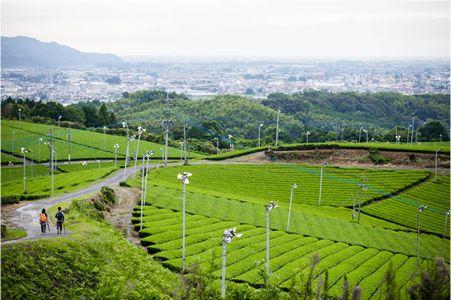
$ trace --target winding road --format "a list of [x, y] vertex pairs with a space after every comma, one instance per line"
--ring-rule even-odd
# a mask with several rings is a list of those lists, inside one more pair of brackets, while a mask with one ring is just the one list
[[[51, 198], [33, 201], [19, 208], [13, 212], [11, 222], [22, 228], [27, 232], [27, 236], [21, 239], [1, 243], [4, 244], [28, 240], [61, 236], [56, 234], [56, 228], [53, 226], [50, 233], [41, 234], [40, 226], [38, 220], [40, 211], [44, 208], [47, 210], [56, 204], [67, 201], [99, 191], [104, 186], [108, 186], [115, 185], [122, 181], [123, 181], [125, 169], [121, 169], [105, 179], [83, 189], [70, 193], [64, 194]], [[137, 171], [141, 169], [141, 166], [127, 168], [125, 177], [128, 177]], [[155, 169], [155, 165], [149, 167]]]

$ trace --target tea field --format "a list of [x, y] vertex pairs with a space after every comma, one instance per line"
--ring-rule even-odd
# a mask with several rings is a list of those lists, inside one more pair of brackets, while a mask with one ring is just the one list
[[[450, 180], [449, 176], [439, 176], [436, 182], [432, 179], [407, 191], [389, 199], [383, 200], [367, 206], [362, 209], [365, 213], [397, 223], [414, 229], [417, 225], [417, 208], [419, 204], [428, 205], [422, 214], [422, 230], [441, 235], [444, 233], [445, 213], [449, 209], [450, 193]], [[445, 235], [449, 236], [448, 230]]]
[[[53, 128], [55, 150], [57, 154], [58, 160], [68, 160], [69, 146], [67, 132], [67, 128], [58, 128], [60, 127], [33, 123], [1, 120], [2, 134], [2, 150], [21, 156], [20, 148], [24, 147], [33, 151], [35, 160], [38, 160], [39, 154], [39, 144], [41, 144], [41, 160], [45, 161], [49, 160], [49, 152], [48, 147], [43, 144], [49, 140], [50, 129]], [[71, 159], [75, 160], [105, 158], [114, 158], [114, 145], [119, 143], [118, 157], [124, 157], [126, 150], [126, 137], [75, 129], [70, 129], [70, 145]], [[161, 157], [162, 145], [142, 140], [140, 143], [139, 154], [141, 156], [148, 150], [154, 151], [154, 157]], [[180, 158], [180, 149], [169, 147], [168, 156], [175, 159]], [[130, 155], [133, 156], [135, 152], [137, 144], [137, 138], [130, 143]], [[190, 158], [202, 157], [202, 155], [193, 152], [189, 152]], [[25, 157], [31, 158], [30, 151]], [[42, 136], [43, 142], [38, 142]], [[130, 135], [134, 134], [131, 130]]]
[[[283, 288], [289, 288], [294, 277], [299, 276], [305, 280], [309, 273], [309, 266], [313, 255], [319, 255], [320, 261], [314, 270], [314, 282], [320, 279], [324, 281], [326, 269], [328, 272], [328, 283], [331, 295], [336, 297], [342, 294], [343, 279], [346, 274], [352, 288], [358, 285], [363, 289], [362, 298], [367, 299], [376, 295], [384, 282], [384, 276], [390, 264], [394, 271], [403, 274], [413, 274], [416, 268], [416, 259], [403, 254], [345, 243], [298, 234], [288, 233], [281, 230], [275, 230], [270, 232], [271, 240], [271, 282]], [[236, 226], [238, 231], [244, 235], [240, 238], [236, 238], [228, 247], [227, 252], [227, 279], [236, 282], [246, 282], [260, 287], [265, 283], [259, 273], [258, 263], [265, 259], [265, 229], [247, 224], [237, 225], [238, 221], [232, 222], [221, 219], [189, 214], [187, 217], [186, 246], [186, 261], [187, 265], [196, 263], [205, 268], [214, 260], [217, 268], [212, 275], [220, 277], [220, 247], [224, 228]], [[142, 242], [155, 257], [164, 261], [163, 264], [172, 269], [181, 269], [181, 213], [171, 210], [154, 207], [146, 207], [144, 228], [141, 234]], [[405, 288], [410, 280], [410, 276], [399, 276], [397, 287], [401, 294], [405, 294]]]
[[[274, 200], [280, 203], [289, 202], [291, 185], [297, 182], [298, 186], [294, 193], [294, 203], [299, 203], [313, 205], [318, 205], [320, 185], [320, 167], [294, 164], [239, 164], [229, 165], [198, 165], [183, 167], [162, 169], [151, 173], [150, 180], [155, 183], [172, 187], [179, 187], [178, 183], [175, 179], [177, 174], [184, 171], [194, 174], [191, 180], [190, 191], [201, 191], [215, 195], [227, 197], [244, 197], [259, 203], [266, 203], [270, 200]], [[430, 176], [430, 172], [421, 170], [403, 170], [399, 171], [374, 169], [350, 168], [342, 168], [328, 166], [324, 167], [321, 205], [353, 207], [354, 200], [358, 202], [359, 183], [362, 176], [368, 179], [365, 183], [365, 189], [361, 196], [363, 203], [399, 192], [404, 189], [426, 179]]]

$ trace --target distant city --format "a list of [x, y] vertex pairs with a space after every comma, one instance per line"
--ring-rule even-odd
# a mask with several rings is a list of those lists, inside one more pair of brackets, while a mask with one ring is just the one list
[[220, 94], [236, 94], [259, 98], [265, 98], [268, 94], [276, 92], [293, 93], [311, 89], [334, 92], [361, 92], [365, 93], [386, 92], [398, 92], [404, 94], [449, 93], [449, 65], [447, 60], [352, 61], [348, 60], [334, 61], [309, 60], [298, 62], [255, 61], [243, 62], [230, 61], [196, 62], [173, 61], [163, 62], [137, 62], [131, 61], [112, 67], [91, 67], [25, 68], [2, 68], [1, 97], [19, 97], [45, 101], [54, 100], [64, 104], [88, 100], [112, 101], [121, 97], [123, 92], [130, 92], [147, 89], [163, 89], [185, 94], [191, 98], [206, 98]]

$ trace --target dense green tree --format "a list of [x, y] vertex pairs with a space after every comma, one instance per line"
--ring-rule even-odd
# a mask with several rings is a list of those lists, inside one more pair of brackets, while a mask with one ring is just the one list
[[440, 121], [430, 121], [425, 124], [421, 126], [420, 125], [419, 132], [421, 137], [421, 141], [438, 141], [442, 140], [445, 141], [449, 140], [448, 134], [446, 129]]

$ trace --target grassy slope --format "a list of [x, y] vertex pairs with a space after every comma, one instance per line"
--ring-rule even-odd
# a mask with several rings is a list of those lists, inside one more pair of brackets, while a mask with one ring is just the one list
[[6, 245], [2, 245], [2, 298], [8, 299], [21, 298], [44, 298], [48, 299], [77, 298], [81, 297], [103, 299], [109, 298], [122, 299], [147, 299], [168, 298], [171, 293], [176, 291], [177, 276], [165, 269], [142, 250], [134, 246], [127, 241], [116, 231], [102, 221], [87, 218], [96, 210], [83, 200], [76, 200], [66, 215], [68, 229], [72, 232], [70, 236]]
[[[3, 120], [1, 123], [2, 127], [2, 139], [3, 143], [2, 150], [15, 153], [16, 155], [20, 155], [20, 147], [32, 148], [33, 150], [35, 159], [38, 159], [39, 151], [39, 144], [38, 140], [41, 136], [47, 141], [50, 128], [54, 128], [55, 146], [58, 156], [58, 160], [67, 159], [68, 152], [67, 137], [67, 129], [48, 125], [14, 121], [7, 121]], [[109, 135], [83, 130], [71, 129], [71, 159], [106, 158], [114, 158], [114, 150], [113, 145], [117, 143], [119, 144], [118, 154], [124, 157], [126, 149], [126, 138], [122, 136]], [[146, 152], [145, 151], [150, 150], [154, 151], [156, 157], [161, 157], [161, 151], [162, 145], [146, 141], [141, 141], [140, 145], [139, 156]], [[41, 156], [42, 160], [49, 160], [49, 152], [46, 146], [41, 144]], [[172, 158], [180, 158], [180, 150], [175, 148], [169, 147], [169, 156]], [[130, 152], [132, 156], [135, 152], [137, 141], [136, 139], [131, 143]], [[201, 155], [196, 153], [189, 153], [194, 157], [201, 157]], [[104, 150], [104, 137], [105, 139], [106, 148]], [[26, 157], [32, 157], [29, 152]], [[12, 148], [14, 143], [14, 149]]]
[[[426, 182], [404, 192], [399, 195], [370, 205], [363, 208], [363, 212], [413, 228], [417, 228], [417, 207], [421, 204], [429, 206], [422, 214], [422, 225], [420, 229], [442, 235], [444, 233], [445, 215], [445, 211], [450, 210], [450, 180], [449, 176], [439, 176], [437, 183], [431, 179]], [[449, 236], [449, 231], [446, 235]]]
[[1, 163], [6, 165], [10, 162], [14, 163], [15, 164], [19, 164], [23, 161], [14, 156], [9, 155], [5, 153], [1, 152]]
[[[71, 192], [91, 184], [96, 181], [107, 176], [119, 168], [113, 167], [108, 167], [106, 168], [95, 169], [75, 172], [55, 174], [54, 179], [55, 195], [68, 192]], [[50, 194], [51, 184], [51, 176], [46, 176], [44, 177], [36, 177], [33, 179], [27, 180], [27, 194], [39, 194], [45, 196]], [[16, 181], [2, 182], [2, 196], [9, 195], [18, 195], [23, 194], [23, 180], [14, 180]]]

